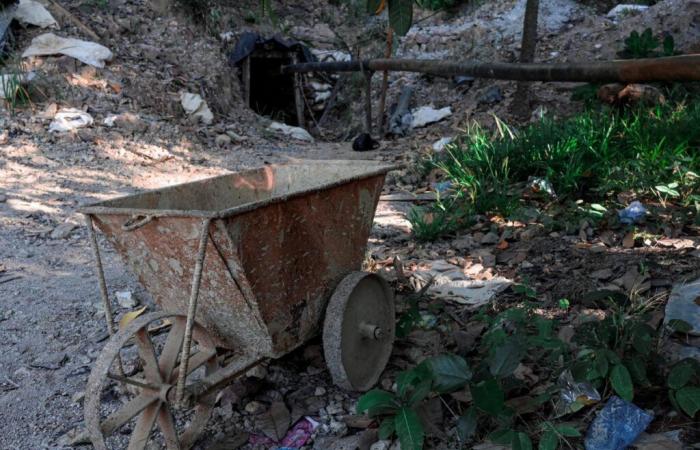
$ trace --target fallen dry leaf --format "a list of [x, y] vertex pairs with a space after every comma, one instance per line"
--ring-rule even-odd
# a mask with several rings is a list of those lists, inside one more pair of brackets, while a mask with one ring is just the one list
[[120, 320], [119, 325], [119, 329], [122, 330], [128, 326], [131, 322], [145, 312], [147, 307], [144, 306], [136, 310], [131, 311], [125, 314]]
[[634, 232], [628, 232], [624, 237], [622, 243], [623, 247], [626, 248], [633, 248], [635, 244]]

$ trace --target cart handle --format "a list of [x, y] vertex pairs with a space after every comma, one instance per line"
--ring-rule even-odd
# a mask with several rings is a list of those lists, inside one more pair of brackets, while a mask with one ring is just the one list
[[149, 215], [144, 216], [134, 216], [132, 217], [122, 224], [121, 229], [125, 231], [132, 231], [145, 225], [152, 221], [154, 217]]

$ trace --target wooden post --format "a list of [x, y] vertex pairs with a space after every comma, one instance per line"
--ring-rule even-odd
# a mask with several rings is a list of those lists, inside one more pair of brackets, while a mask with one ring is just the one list
[[365, 132], [370, 135], [372, 134], [372, 117], [371, 94], [371, 82], [373, 71], [364, 71], [365, 79]]
[[[294, 73], [293, 77], [295, 105], [296, 108], [297, 124], [300, 127], [305, 128], [304, 111], [304, 104], [302, 96], [303, 94], [302, 90], [301, 75], [300, 73]], [[298, 64], [298, 57], [296, 53], [292, 51], [291, 55], [291, 59], [293, 64]]]
[[242, 81], [243, 85], [242, 87], [244, 104], [248, 107], [250, 107], [250, 86], [251, 64], [251, 55], [243, 59], [241, 67], [242, 73]]

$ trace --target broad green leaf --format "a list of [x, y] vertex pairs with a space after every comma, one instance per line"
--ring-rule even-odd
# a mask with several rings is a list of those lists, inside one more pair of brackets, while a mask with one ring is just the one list
[[569, 425], [558, 425], [556, 426], [555, 427], [556, 431], [563, 436], [568, 437], [581, 437], [581, 433], [575, 428]]
[[418, 416], [411, 408], [403, 407], [398, 410], [394, 420], [395, 422], [396, 433], [400, 442], [402, 450], [421, 450], [423, 445], [424, 433], [422, 425]]
[[512, 429], [500, 429], [502, 430], [497, 430], [493, 432], [489, 435], [489, 438], [493, 443], [498, 444], [507, 445], [511, 445], [516, 434]]
[[663, 52], [664, 56], [673, 56], [675, 51], [675, 45], [673, 37], [671, 35], [667, 35], [664, 39], [663, 44]]
[[394, 394], [389, 392], [377, 389], [373, 389], [360, 397], [357, 406], [357, 412], [360, 413], [367, 411], [369, 416], [375, 416], [395, 412], [399, 406], [398, 400]]
[[544, 433], [541, 437], [538, 446], [538, 450], [556, 450], [559, 442], [559, 437], [555, 432], [550, 430]]
[[686, 385], [692, 378], [696, 372], [696, 366], [697, 362], [691, 359], [685, 359], [674, 365], [670, 372], [667, 381], [668, 386], [672, 389], [680, 389]]
[[629, 359], [625, 359], [624, 364], [630, 373], [633, 381], [636, 385], [647, 386], [651, 385], [647, 376], [646, 363], [642, 360], [638, 358], [631, 358]]
[[495, 379], [490, 378], [470, 387], [470, 389], [474, 403], [476, 407], [491, 415], [496, 416], [504, 410], [505, 394]]
[[465, 359], [459, 356], [451, 354], [446, 354], [428, 358], [427, 363], [433, 376], [433, 389], [439, 393], [447, 393], [455, 391], [464, 387], [471, 380], [472, 374]]
[[532, 450], [532, 443], [530, 438], [527, 434], [522, 432], [518, 432], [513, 436], [512, 445], [512, 450]]
[[692, 386], [687, 386], [675, 392], [675, 397], [678, 404], [683, 411], [691, 417], [694, 417], [700, 408], [700, 387]]
[[415, 405], [425, 399], [431, 390], [432, 380], [426, 379], [418, 383], [413, 390], [407, 400], [408, 404], [411, 406]]
[[633, 397], [633, 386], [630, 374], [626, 367], [622, 364], [618, 364], [613, 367], [610, 374], [610, 378], [611, 384], [616, 393], [622, 398], [628, 401], [632, 401]]
[[471, 407], [458, 419], [457, 426], [457, 430], [460, 441], [466, 441], [472, 436], [476, 429], [477, 423], [477, 411], [475, 407]]
[[605, 351], [598, 350], [595, 354], [595, 359], [596, 369], [600, 377], [604, 377], [607, 375], [609, 366], [608, 363], [608, 359]]
[[395, 431], [395, 417], [391, 416], [384, 419], [381, 423], [378, 430], [378, 436], [380, 440], [385, 440], [390, 438]]
[[603, 205], [595, 203], [593, 203], [590, 205], [591, 209], [601, 212], [607, 212], [607, 207], [606, 209]]
[[667, 326], [673, 331], [686, 334], [690, 332], [693, 328], [691, 324], [685, 321], [678, 319], [673, 319], [668, 322]]
[[653, 341], [652, 334], [654, 331], [651, 327], [646, 324], [639, 324], [632, 329], [633, 337], [632, 344], [635, 350], [644, 356], [648, 356], [652, 349]]
[[413, 15], [413, 0], [388, 0], [388, 5], [389, 23], [391, 27], [397, 35], [402, 36], [406, 34], [412, 25]]
[[514, 339], [510, 339], [501, 345], [492, 349], [490, 353], [489, 370], [493, 376], [501, 378], [509, 376], [513, 373], [518, 366], [522, 358], [522, 348]]

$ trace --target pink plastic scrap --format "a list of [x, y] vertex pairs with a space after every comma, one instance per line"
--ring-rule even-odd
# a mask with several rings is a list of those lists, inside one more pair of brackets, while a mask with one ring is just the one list
[[263, 435], [258, 435], [250, 434], [249, 443], [255, 445], [261, 445], [270, 446], [267, 448], [276, 448], [279, 446], [283, 448], [292, 448], [297, 449], [302, 447], [310, 440], [313, 433], [319, 426], [319, 422], [316, 421], [309, 417], [304, 417], [291, 428], [280, 442], [276, 442], [268, 437]]

